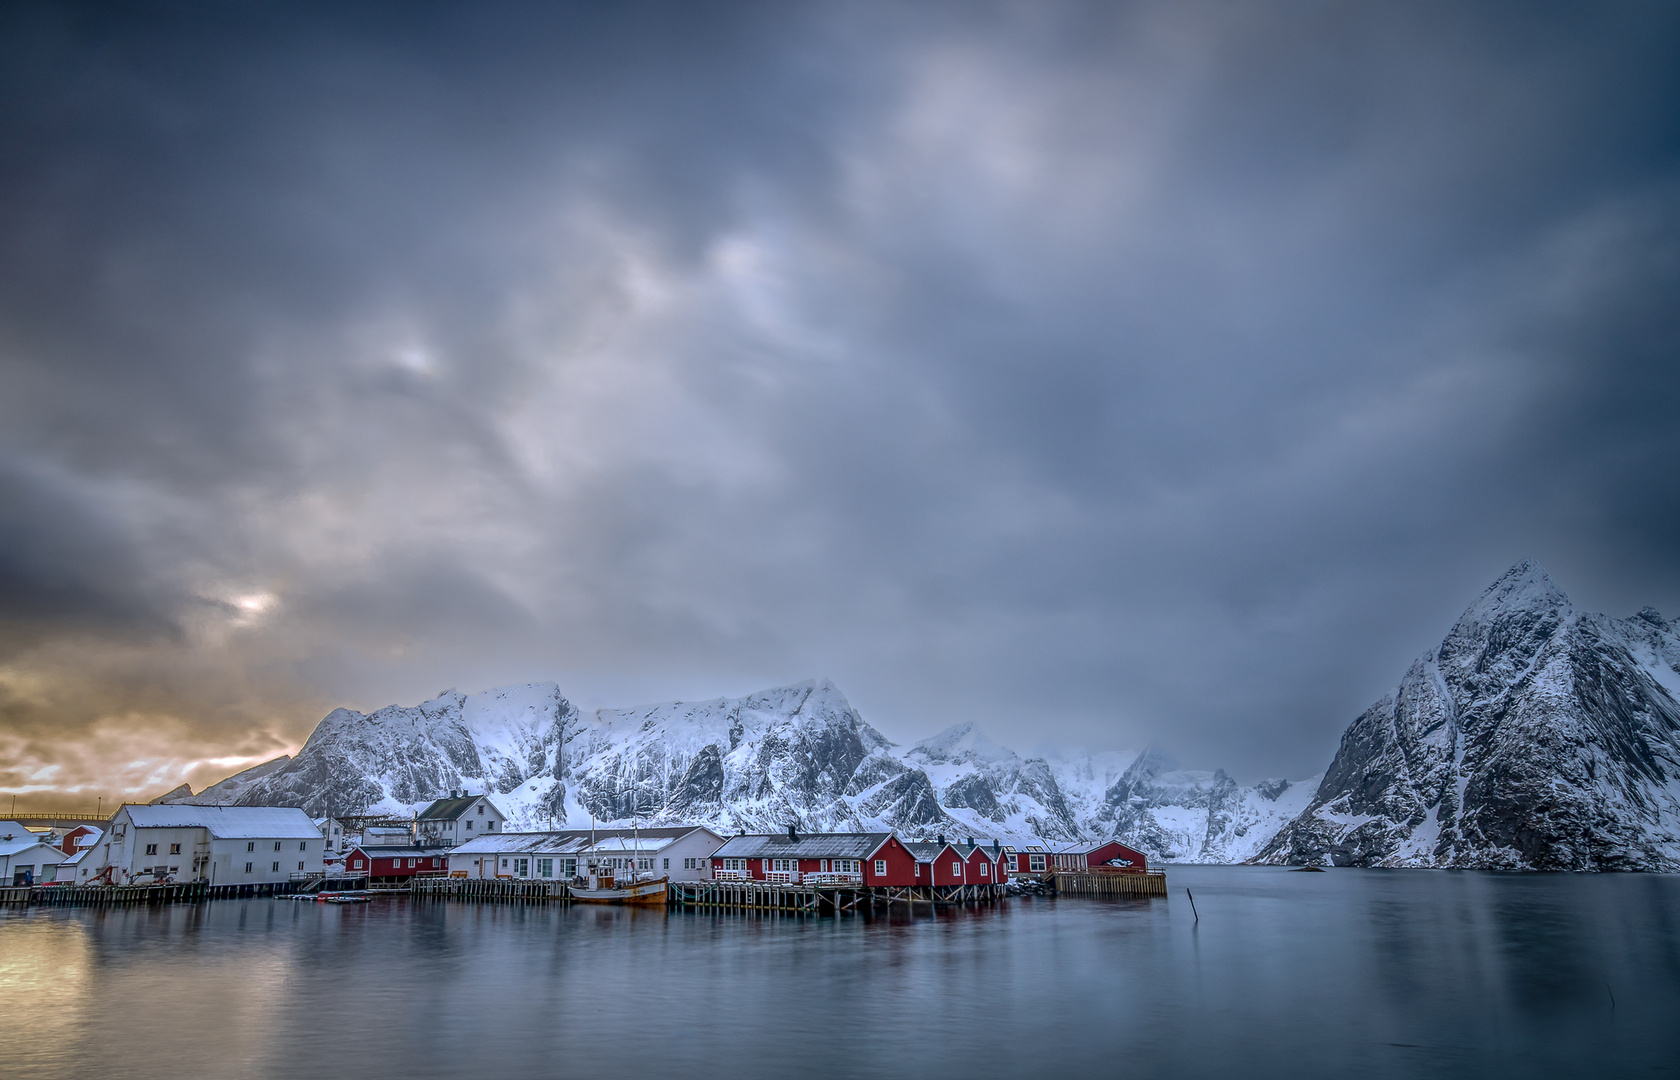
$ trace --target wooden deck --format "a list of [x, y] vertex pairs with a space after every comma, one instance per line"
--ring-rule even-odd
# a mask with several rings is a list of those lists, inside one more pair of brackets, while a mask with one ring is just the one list
[[1058, 896], [1072, 896], [1106, 898], [1136, 898], [1167, 897], [1166, 872], [1158, 870], [1140, 872], [1095, 870], [1091, 871], [1057, 871], [1054, 875], [1054, 887]]

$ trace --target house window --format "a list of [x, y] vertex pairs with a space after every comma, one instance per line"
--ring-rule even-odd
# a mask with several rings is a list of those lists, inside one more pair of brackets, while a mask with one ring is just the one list
[[982, 862], [980, 867], [981, 877], [989, 877], [989, 862]]
[[434, 868], [441, 866], [441, 859], [438, 857], [433, 857], [431, 861]]
[[272, 872], [279, 872], [279, 863], [275, 861], [272, 865]]
[[1030, 872], [1043, 872], [1045, 869], [1045, 856], [1041, 854], [1030, 854], [1029, 861]]
[[505, 858], [501, 860], [501, 868], [507, 868], [509, 864], [509, 860]]
[[149, 844], [145, 846], [145, 855], [154, 856], [157, 854], [157, 844]]
[[181, 852], [181, 843], [171, 843], [169, 853], [172, 855], [179, 855]]
[[492, 819], [487, 824], [486, 828], [493, 831], [496, 827], [496, 821]]
[[[953, 861], [951, 872], [954, 877], [962, 877], [962, 863], [959, 861]], [[878, 870], [877, 873], [882, 873], [883, 871]]]
[[274, 851], [280, 851], [282, 846], [280, 841], [274, 841]]
[[466, 829], [470, 831], [473, 827], [473, 823], [469, 818], [465, 824]]
[[528, 876], [529, 860], [524, 858], [514, 859], [514, 872], [516, 876]]
[[886, 860], [875, 860], [874, 867], [874, 872], [877, 877], [885, 876], [887, 872], [887, 864]]
[[300, 841], [299, 848], [300, 851], [307, 851], [307, 841]]
[[1012, 872], [1019, 872], [1018, 858], [1015, 854], [1008, 855], [1008, 869]]
[[545, 878], [551, 878], [553, 875], [553, 859], [537, 859], [537, 866], [538, 876]]
[[[353, 860], [352, 867], [355, 869], [361, 869], [363, 866], [363, 859]], [[249, 864], [247, 864], [247, 870], [249, 870]]]
[[305, 863], [300, 861], [297, 866], [298, 871], [305, 871]]
[[669, 858], [662, 859], [662, 870], [669, 870]]
[[255, 844], [253, 840], [247, 843], [247, 852], [254, 852], [255, 848]]
[[485, 811], [483, 804], [480, 804], [477, 808], [477, 812], [479, 815], [483, 815]]
[[247, 862], [244, 867], [244, 872], [248, 874], [253, 872], [253, 863]]

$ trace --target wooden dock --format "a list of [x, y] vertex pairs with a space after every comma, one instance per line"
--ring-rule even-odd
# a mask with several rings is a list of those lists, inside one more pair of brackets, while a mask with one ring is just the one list
[[694, 882], [671, 882], [667, 901], [672, 908], [779, 912], [797, 914], [840, 915], [856, 912], [864, 908], [925, 905], [930, 909], [941, 906], [994, 903], [1004, 895], [1002, 885], [885, 888], [838, 884], [787, 883], [741, 880], [715, 880]]
[[570, 902], [572, 898], [565, 882], [555, 881], [512, 879], [485, 879], [417, 877], [408, 884], [407, 895], [417, 899], [449, 899], [482, 902], [525, 903]]
[[1166, 872], [1157, 870], [1139, 872], [1094, 870], [1085, 872], [1073, 871], [1058, 871], [1054, 873], [1054, 887], [1057, 895], [1105, 898], [1136, 898], [1167, 897]]
[[111, 907], [205, 901], [249, 897], [287, 895], [297, 891], [298, 882], [283, 882], [241, 885], [212, 885], [201, 882], [189, 883], [101, 886], [0, 886], [0, 904], [43, 906]]

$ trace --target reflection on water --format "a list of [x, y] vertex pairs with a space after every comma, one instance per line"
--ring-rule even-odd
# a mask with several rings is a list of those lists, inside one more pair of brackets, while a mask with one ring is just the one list
[[[995, 908], [838, 919], [384, 901], [349, 908], [269, 899], [116, 911], [50, 909], [0, 914], [0, 977], [12, 1039], [0, 1074], [281, 1077], [313, 1068], [378, 1076], [564, 1075], [613, 1067], [738, 1076], [993, 1076], [1066, 1072], [1258, 1077], [1632, 1075], [1680, 1067], [1680, 878], [1350, 871], [1300, 875], [1267, 868], [1175, 868], [1169, 901], [1016, 900]], [[1195, 890], [1200, 923], [1182, 900], [1184, 886]]]

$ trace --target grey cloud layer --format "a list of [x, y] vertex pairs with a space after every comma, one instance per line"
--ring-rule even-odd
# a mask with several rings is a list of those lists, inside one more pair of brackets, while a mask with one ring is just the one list
[[1680, 309], [1680, 27], [1662, 6], [1550, 15], [1528, 9], [1168, 6], [784, 7], [339, 11], [97, 15], [69, 7], [9, 8], [0, 34], [0, 476], [0, 731], [17, 739], [15, 786], [53, 762], [52, 735], [106, 730], [150, 670], [157, 699], [132, 723], [194, 733], [179, 761], [256, 752], [299, 735], [326, 702], [371, 706], [461, 686], [553, 676], [587, 704], [709, 695], [815, 674], [832, 676], [885, 731], [907, 737], [975, 718], [1001, 739], [1126, 746], [1157, 738], [1185, 757], [1251, 774], [1316, 770], [1340, 731], [1488, 580], [1525, 553], [1539, 556], [1587, 607], [1675, 606]]

